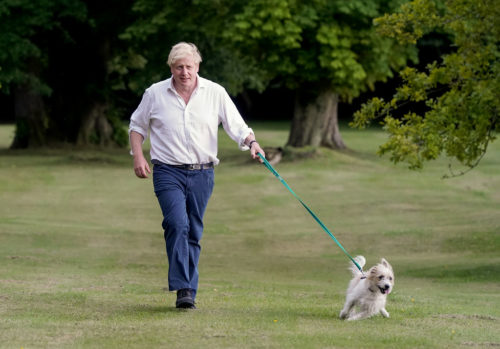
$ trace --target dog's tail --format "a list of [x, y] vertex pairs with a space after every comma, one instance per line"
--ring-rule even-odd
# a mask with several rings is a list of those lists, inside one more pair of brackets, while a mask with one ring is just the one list
[[[358, 255], [360, 256], [356, 256], [354, 259], [358, 264], [362, 269], [366, 263], [366, 260], [364, 256]], [[361, 273], [354, 263], [351, 260], [349, 270], [351, 270], [352, 274], [355, 276], [361, 274]]]

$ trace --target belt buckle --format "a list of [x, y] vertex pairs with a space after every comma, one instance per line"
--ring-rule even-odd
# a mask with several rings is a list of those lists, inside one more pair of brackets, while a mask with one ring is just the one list
[[203, 169], [203, 165], [199, 164], [191, 164], [189, 167], [190, 170], [199, 170]]

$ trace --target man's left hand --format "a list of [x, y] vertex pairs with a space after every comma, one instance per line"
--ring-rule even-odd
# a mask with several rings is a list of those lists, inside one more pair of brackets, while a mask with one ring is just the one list
[[265, 159], [265, 153], [263, 149], [260, 146], [258, 142], [253, 142], [251, 145], [250, 152], [251, 156], [253, 159], [257, 159], [260, 163], [263, 163], [263, 161], [258, 155], [259, 152]]

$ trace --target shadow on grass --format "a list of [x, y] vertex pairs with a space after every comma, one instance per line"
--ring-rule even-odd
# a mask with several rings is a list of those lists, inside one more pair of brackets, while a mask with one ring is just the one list
[[448, 282], [500, 282], [500, 265], [496, 264], [488, 264], [486, 265], [437, 265], [433, 267], [422, 268], [409, 270], [405, 272], [406, 276], [435, 279], [439, 279], [439, 281]]
[[494, 253], [498, 252], [500, 244], [500, 234], [493, 230], [489, 231], [470, 232], [465, 236], [461, 236], [455, 237], [448, 239], [443, 242], [443, 249], [445, 252], [466, 251], [464, 250], [472, 251], [480, 253]]
[[59, 165], [79, 165], [83, 166], [90, 165], [131, 166], [133, 158], [128, 154], [128, 150], [124, 148], [109, 148], [103, 149], [95, 147], [83, 148], [71, 147], [56, 148], [22, 149], [18, 150], [0, 149], [0, 157], [15, 159], [15, 164], [20, 166]]

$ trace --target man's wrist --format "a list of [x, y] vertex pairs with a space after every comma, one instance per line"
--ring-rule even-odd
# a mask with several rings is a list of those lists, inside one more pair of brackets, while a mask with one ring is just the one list
[[145, 158], [143, 152], [141, 151], [136, 151], [138, 152], [133, 152], [133, 158], [139, 160]]
[[253, 144], [256, 143], [258, 143], [255, 139], [251, 141], [250, 141], [248, 145], [248, 146], [251, 150]]

